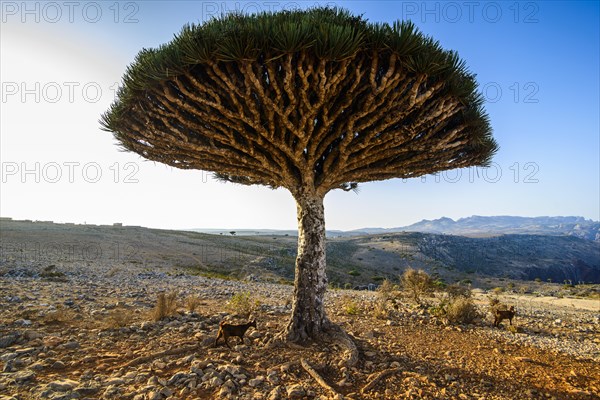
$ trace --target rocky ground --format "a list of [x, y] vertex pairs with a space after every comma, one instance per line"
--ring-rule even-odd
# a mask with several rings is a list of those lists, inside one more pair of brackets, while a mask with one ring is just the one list
[[[587, 300], [584, 307], [550, 305], [524, 296], [501, 296], [501, 300], [518, 308], [513, 332], [506, 320], [499, 329], [492, 326], [484, 292], [475, 296], [483, 317], [470, 325], [450, 325], [430, 315], [426, 308], [403, 300], [383, 317], [376, 312], [379, 300], [378, 293], [338, 290], [329, 291], [327, 302], [330, 317], [350, 334], [361, 352], [359, 362], [351, 368], [344, 366], [340, 347], [322, 342], [304, 348], [273, 346], [271, 339], [283, 327], [290, 310], [291, 286], [264, 283], [231, 281], [181, 274], [172, 276], [167, 269], [149, 272], [134, 264], [119, 265], [87, 262], [65, 265], [0, 265], [0, 399], [203, 399], [220, 398], [243, 399], [399, 399], [597, 399], [600, 393], [600, 300]], [[233, 295], [249, 291], [258, 329], [250, 328], [242, 344], [232, 337], [232, 348], [212, 345], [222, 318], [244, 321], [243, 309], [248, 303], [229, 304]], [[177, 293], [178, 313], [157, 322], [152, 317], [158, 293]], [[308, 371], [311, 367], [327, 386], [321, 385]], [[188, 300], [197, 299], [193, 313]]]

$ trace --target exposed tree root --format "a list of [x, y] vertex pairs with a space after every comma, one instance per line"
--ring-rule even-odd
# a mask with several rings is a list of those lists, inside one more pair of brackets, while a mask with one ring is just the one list
[[332, 387], [320, 376], [318, 372], [317, 373], [303, 357], [301, 363], [302, 367], [315, 379], [320, 386], [332, 393], [335, 398], [339, 398], [342, 396]]
[[343, 347], [347, 348], [348, 356], [345, 362], [346, 367], [351, 367], [355, 366], [359, 359], [359, 355], [357, 347], [352, 339], [340, 326], [335, 324], [331, 324], [328, 334], [332, 341], [339, 343]]
[[[342, 347], [346, 348], [347, 358], [343, 363], [348, 367], [352, 367], [356, 365], [359, 359], [359, 352], [353, 340], [339, 325], [329, 322], [325, 331], [317, 338], [313, 338], [312, 340], [318, 343], [327, 342], [331, 342], [339, 344]], [[290, 335], [286, 329], [275, 336], [269, 343], [269, 347], [277, 347], [283, 345], [287, 346], [287, 347], [300, 349], [304, 348], [303, 344], [309, 343], [311, 339], [303, 340], [293, 340], [300, 335]]]
[[182, 354], [195, 351], [201, 347], [200, 343], [194, 345], [171, 349], [140, 357], [134, 359], [122, 365], [112, 368], [114, 369], [121, 368], [125, 368], [145, 363], [154, 359], [166, 356]]
[[400, 368], [391, 368], [393, 369], [389, 369], [382, 371], [374, 376], [371, 381], [364, 386], [361, 390], [361, 393], [364, 393], [370, 390], [381, 380], [393, 374], [402, 372], [403, 370]]

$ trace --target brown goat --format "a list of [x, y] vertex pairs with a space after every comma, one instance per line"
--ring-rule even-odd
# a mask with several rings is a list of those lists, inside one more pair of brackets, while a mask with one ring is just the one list
[[498, 327], [502, 320], [507, 319], [509, 320], [510, 325], [512, 325], [512, 320], [516, 312], [513, 305], [507, 310], [503, 310], [495, 309], [493, 313], [494, 315], [494, 327]]
[[238, 336], [243, 343], [243, 337], [245, 333], [251, 326], [256, 328], [256, 321], [252, 320], [251, 322], [245, 324], [235, 325], [224, 322], [226, 321], [221, 321], [219, 325], [219, 329], [217, 337], [214, 346], [216, 347], [218, 342], [221, 337], [223, 337], [227, 347], [231, 348], [228, 342], [228, 338], [232, 336]]

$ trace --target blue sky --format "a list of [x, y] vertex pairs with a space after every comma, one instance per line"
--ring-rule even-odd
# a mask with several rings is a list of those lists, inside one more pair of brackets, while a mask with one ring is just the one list
[[[186, 22], [200, 22], [222, 12], [276, 10], [313, 6], [319, 1], [286, 2], [160, 1], [136, 2], [2, 2], [0, 77], [2, 81], [0, 155], [2, 170], [0, 215], [14, 218], [100, 224], [119, 223], [165, 228], [296, 228], [295, 204], [287, 191], [219, 183], [202, 171], [181, 171], [141, 159], [137, 154], [119, 152], [111, 135], [99, 129], [98, 116], [108, 108], [125, 69], [142, 47], [155, 47], [170, 40]], [[596, 220], [600, 219], [599, 28], [600, 10], [598, 2], [470, 2], [330, 1], [322, 4], [339, 5], [376, 22], [411, 19], [422, 31], [440, 41], [444, 48], [457, 50], [477, 77], [500, 149], [490, 169], [472, 168], [404, 181], [396, 180], [363, 184], [359, 194], [334, 191], [325, 198], [327, 228], [344, 230], [370, 226], [392, 227], [447, 216], [455, 219], [472, 215], [579, 215]]]

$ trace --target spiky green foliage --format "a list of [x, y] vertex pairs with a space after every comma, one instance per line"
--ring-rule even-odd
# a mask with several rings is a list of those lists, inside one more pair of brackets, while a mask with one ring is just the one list
[[112, 132], [123, 148], [178, 168], [212, 170], [219, 179], [245, 184], [258, 184], [289, 189], [294, 194], [309, 187], [321, 196], [333, 189], [353, 190], [359, 182], [397, 178], [409, 178], [448, 169], [487, 164], [497, 148], [475, 79], [456, 52], [442, 49], [439, 43], [418, 31], [412, 23], [374, 24], [340, 9], [316, 8], [310, 10], [244, 15], [232, 14], [198, 25], [188, 24], [171, 42], [156, 49], [143, 49], [126, 72], [116, 101], [101, 119], [102, 128]]

